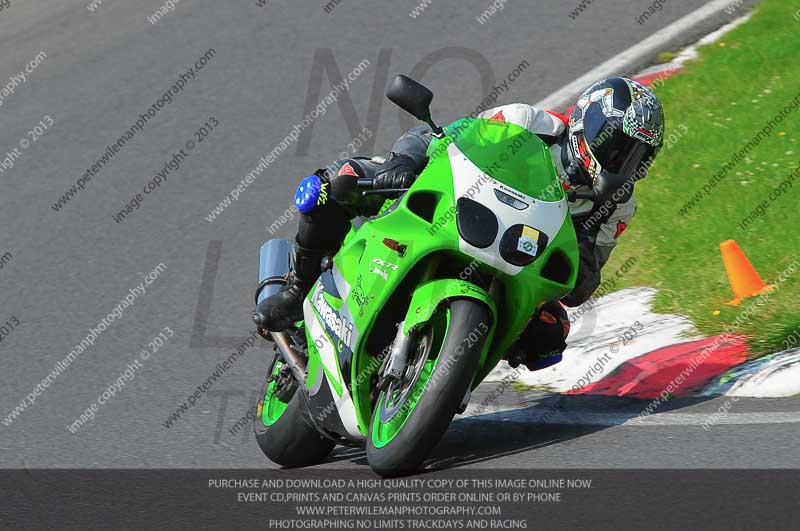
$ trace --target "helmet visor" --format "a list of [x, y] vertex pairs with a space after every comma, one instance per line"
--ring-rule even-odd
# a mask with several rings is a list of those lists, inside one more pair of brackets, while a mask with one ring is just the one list
[[[628, 135], [622, 130], [621, 125], [616, 127], [607, 119], [598, 105], [592, 105], [586, 112], [584, 123], [585, 137], [593, 156], [605, 171], [631, 177], [648, 167], [657, 152], [656, 148]], [[645, 177], [641, 175], [636, 178]]]

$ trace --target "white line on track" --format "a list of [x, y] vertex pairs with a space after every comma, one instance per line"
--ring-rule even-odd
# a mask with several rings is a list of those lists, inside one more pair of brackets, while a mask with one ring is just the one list
[[664, 45], [677, 36], [711, 17], [715, 16], [731, 4], [731, 0], [714, 0], [690, 13], [623, 52], [603, 63], [591, 71], [550, 95], [533, 106], [540, 109], [562, 109], [570, 105], [577, 96], [593, 83], [615, 74], [621, 75], [629, 74], [628, 70], [652, 54], [663, 51]]
[[[522, 409], [505, 409], [501, 407], [491, 408], [481, 416], [483, 421], [488, 413], [494, 420], [529, 423], [539, 422], [552, 425], [608, 426], [700, 426], [704, 424], [719, 425], [776, 424], [800, 423], [800, 412], [763, 412], [729, 413], [724, 417], [713, 413], [656, 413], [639, 418], [638, 413], [625, 414], [621, 413], [601, 413], [581, 411], [567, 412], [553, 412], [551, 408], [544, 406]], [[478, 418], [469, 416], [469, 409], [466, 418]]]

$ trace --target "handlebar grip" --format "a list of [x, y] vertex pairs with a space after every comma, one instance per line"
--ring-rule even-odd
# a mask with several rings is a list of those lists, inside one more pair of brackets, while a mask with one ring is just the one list
[[358, 180], [357, 184], [359, 188], [373, 188], [374, 184], [374, 178], [370, 178], [368, 177], [366, 178], [358, 178]]
[[574, 202], [581, 199], [596, 201], [597, 199], [597, 194], [595, 190], [585, 191], [581, 192], [577, 192], [574, 190], [570, 190], [567, 195], [568, 195], [568, 202]]

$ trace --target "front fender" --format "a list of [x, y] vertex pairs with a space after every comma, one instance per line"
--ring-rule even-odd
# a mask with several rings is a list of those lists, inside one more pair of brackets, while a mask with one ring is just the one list
[[414, 291], [405, 319], [403, 332], [407, 334], [415, 327], [428, 321], [441, 303], [452, 298], [471, 298], [482, 302], [489, 308], [492, 321], [484, 345], [480, 360], [479, 367], [483, 367], [489, 351], [497, 324], [497, 311], [495, 302], [487, 291], [467, 281], [453, 278], [432, 280], [421, 284]]

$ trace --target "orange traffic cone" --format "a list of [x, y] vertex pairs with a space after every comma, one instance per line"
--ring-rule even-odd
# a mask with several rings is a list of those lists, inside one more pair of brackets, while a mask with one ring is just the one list
[[738, 306], [744, 298], [757, 295], [767, 291], [772, 291], [773, 286], [765, 284], [760, 276], [737, 243], [733, 240], [728, 240], [720, 243], [720, 250], [729, 281], [735, 296], [733, 300], [725, 303], [734, 306]]

